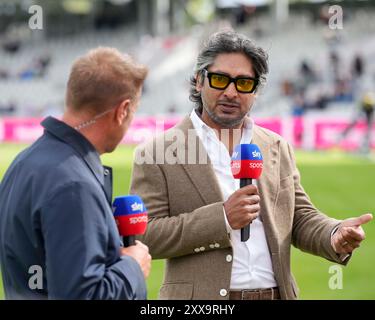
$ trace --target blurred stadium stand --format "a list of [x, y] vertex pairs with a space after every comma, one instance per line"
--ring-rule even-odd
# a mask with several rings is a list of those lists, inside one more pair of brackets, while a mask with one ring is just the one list
[[[168, 114], [184, 114], [193, 107], [188, 99], [189, 81], [201, 40], [208, 34], [230, 24], [237, 30], [248, 35], [270, 53], [270, 72], [267, 84], [260, 94], [254, 112], [255, 116], [266, 117], [309, 113], [350, 116], [356, 107], [363, 77], [374, 89], [375, 59], [375, 25], [373, 1], [346, 1], [340, 2], [344, 7], [344, 30], [330, 30], [323, 14], [327, 8], [321, 3], [310, 3], [302, 1], [290, 4], [287, 19], [277, 22], [274, 3], [266, 1], [258, 6], [250, 5], [230, 6], [237, 1], [205, 1], [163, 0], [155, 1], [145, 0], [133, 1], [129, 0], [93, 1], [80, 0], [72, 1], [33, 0], [15, 1], [1, 0], [0, 5], [0, 46], [0, 115], [31, 116], [60, 115], [64, 104], [64, 91], [71, 64], [76, 57], [97, 46], [112, 46], [130, 53], [150, 67], [150, 74], [147, 80], [139, 113], [145, 115]], [[45, 25], [43, 31], [29, 31], [26, 21], [30, 16], [25, 9], [33, 3], [40, 4], [45, 11]], [[357, 78], [353, 76], [352, 64], [356, 55], [360, 58], [363, 70]]]

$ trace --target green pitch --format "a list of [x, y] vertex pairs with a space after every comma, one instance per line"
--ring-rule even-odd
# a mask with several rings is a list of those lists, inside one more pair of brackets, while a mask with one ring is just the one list
[[[320, 153], [297, 152], [297, 159], [302, 177], [302, 183], [316, 206], [322, 211], [333, 217], [341, 219], [369, 212], [375, 213], [374, 187], [375, 175], [375, 163], [374, 158], [365, 158], [338, 152]], [[299, 285], [301, 299], [375, 299], [375, 233], [375, 220], [364, 226], [367, 237], [361, 248], [354, 253], [351, 261], [348, 266], [339, 269], [332, 263], [294, 249], [292, 253], [292, 269]], [[126, 194], [128, 191], [132, 162], [133, 147], [121, 147], [112, 154], [103, 156], [103, 163], [112, 166], [114, 170], [114, 195]], [[149, 299], [156, 299], [159, 288], [163, 280], [163, 274], [164, 262], [156, 259], [153, 263], [151, 274], [147, 281]], [[2, 177], [13, 158], [25, 145], [0, 145], [0, 177]], [[0, 299], [3, 299], [2, 285], [0, 276]], [[340, 271], [342, 275], [342, 284], [338, 279]]]

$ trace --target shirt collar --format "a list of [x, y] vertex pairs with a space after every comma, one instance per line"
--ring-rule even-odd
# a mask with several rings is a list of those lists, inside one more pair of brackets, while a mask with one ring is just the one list
[[52, 117], [48, 117], [43, 120], [41, 124], [45, 129], [49, 133], [61, 140], [72, 147], [83, 159], [97, 178], [102, 185], [104, 185], [104, 170], [100, 158], [99, 154], [93, 145], [80, 133], [76, 130], [65, 123]]

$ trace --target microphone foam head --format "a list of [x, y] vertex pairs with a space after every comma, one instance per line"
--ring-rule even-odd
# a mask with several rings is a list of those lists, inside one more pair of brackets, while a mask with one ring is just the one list
[[241, 144], [236, 146], [233, 152], [231, 163], [231, 170], [234, 177], [236, 179], [246, 178], [257, 179], [259, 178], [262, 172], [263, 166], [263, 158], [259, 147], [255, 144]]
[[147, 226], [148, 219], [147, 210], [141, 198], [137, 195], [128, 195], [124, 196], [120, 196], [115, 198], [113, 205], [113, 214], [121, 236], [128, 236], [139, 235], [144, 234]]

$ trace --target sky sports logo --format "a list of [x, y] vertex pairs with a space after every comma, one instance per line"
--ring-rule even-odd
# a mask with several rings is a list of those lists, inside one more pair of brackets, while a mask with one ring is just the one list
[[250, 168], [253, 169], [263, 169], [263, 162], [250, 162], [249, 165]]
[[132, 204], [131, 207], [132, 211], [139, 211], [143, 212], [144, 211], [143, 207], [143, 203], [138, 203], [136, 202]]
[[[263, 169], [263, 162], [258, 162], [259, 161], [255, 162], [247, 162], [249, 166], [249, 168], [254, 169]], [[237, 162], [232, 162], [232, 169], [241, 169], [241, 165], [243, 168], [243, 166], [240, 161], [235, 161]], [[244, 164], [246, 163], [244, 162], [243, 162]]]
[[141, 216], [137, 216], [129, 218], [129, 220], [130, 224], [145, 223], [149, 222], [148, 221], [148, 219], [147, 215], [139, 215]]
[[254, 158], [258, 158], [261, 159], [261, 153], [257, 151], [253, 151], [252, 154]]
[[[262, 158], [261, 153], [258, 151], [252, 151], [252, 157], [254, 158], [258, 158], [260, 161]], [[239, 155], [239, 152], [235, 151], [234, 153], [233, 151], [233, 155], [232, 158], [237, 159]]]

